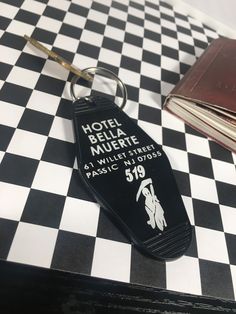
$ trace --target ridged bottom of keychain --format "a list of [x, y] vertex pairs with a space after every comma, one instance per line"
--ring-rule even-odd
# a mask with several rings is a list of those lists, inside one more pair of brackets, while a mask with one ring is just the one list
[[112, 101], [100, 96], [89, 96], [78, 100], [74, 104], [74, 114], [73, 118], [76, 142], [79, 173], [99, 204], [113, 216], [121, 227], [138, 248], [149, 255], [160, 260], [171, 260], [183, 255], [189, 246], [192, 235], [192, 229], [168, 159], [161, 147], [156, 143], [122, 111]]

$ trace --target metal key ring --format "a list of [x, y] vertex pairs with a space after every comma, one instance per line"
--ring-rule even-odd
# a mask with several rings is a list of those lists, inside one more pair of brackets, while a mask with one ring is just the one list
[[[90, 67], [85, 69], [84, 69], [80, 72], [91, 74], [99, 74], [112, 79], [116, 82], [122, 94], [123, 100], [121, 105], [120, 108], [123, 109], [127, 101], [127, 89], [125, 85], [119, 77], [113, 72], [105, 68], [99, 67]], [[76, 75], [71, 79], [70, 92], [71, 96], [74, 101], [78, 99], [80, 99], [75, 95], [74, 88], [75, 86], [80, 77]]]

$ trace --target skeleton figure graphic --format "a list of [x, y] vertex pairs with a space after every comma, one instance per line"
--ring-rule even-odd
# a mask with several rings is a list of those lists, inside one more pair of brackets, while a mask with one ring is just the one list
[[139, 199], [142, 193], [145, 199], [145, 209], [150, 219], [146, 222], [153, 228], [158, 227], [162, 232], [167, 225], [164, 215], [164, 211], [156, 195], [155, 194], [154, 189], [152, 184], [152, 180], [153, 179], [149, 178], [148, 179], [144, 179], [140, 184], [138, 191], [136, 195], [136, 201], [138, 202]]

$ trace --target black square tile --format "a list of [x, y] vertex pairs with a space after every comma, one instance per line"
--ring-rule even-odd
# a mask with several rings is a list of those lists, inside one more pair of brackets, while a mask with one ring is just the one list
[[51, 265], [52, 268], [66, 270], [72, 272], [76, 272], [82, 274], [90, 275], [91, 271], [93, 256], [95, 242], [95, 238], [92, 237], [65, 231], [59, 230], [58, 236]]
[[97, 237], [120, 242], [130, 243], [130, 239], [129, 238], [126, 234], [121, 231], [121, 227], [108, 212], [105, 211], [105, 209], [101, 208], [99, 216], [99, 219], [97, 233]]
[[190, 172], [190, 173], [209, 178], [214, 178], [212, 166], [211, 159], [206, 157], [201, 156], [190, 153], [188, 153], [189, 168]]
[[40, 15], [34, 13], [21, 9], [20, 9], [14, 18], [15, 19], [21, 21], [25, 23], [30, 24], [35, 26], [37, 23], [40, 17]]
[[113, 0], [111, 4], [111, 7], [115, 8], [124, 12], [127, 12], [128, 10], [128, 6], [121, 3]]
[[46, 60], [37, 56], [32, 55], [27, 53], [22, 52], [16, 63], [17, 66], [28, 69], [33, 71], [40, 72], [41, 72], [43, 68], [46, 61]]
[[58, 54], [64, 58], [71, 63], [73, 62], [74, 57], [74, 53], [70, 51], [66, 50], [65, 49], [70, 49], [70, 47], [64, 47], [66, 48], [64, 49], [59, 48], [54, 46], [52, 49], [52, 51], [56, 52]]
[[175, 85], [179, 82], [180, 78], [180, 77], [179, 73], [178, 73], [164, 69], [161, 69], [161, 81], [164, 81], [169, 83]]
[[2, 125], [0, 123], [0, 149], [1, 151], [5, 151], [7, 148], [10, 142], [12, 137], [15, 130], [16, 129], [8, 126]]
[[223, 228], [221, 216], [219, 205], [217, 204], [212, 203], [195, 199], [193, 199], [193, 207], [194, 211], [195, 223], [198, 226], [216, 230], [221, 231], [223, 231]]
[[86, 22], [85, 27], [86, 30], [89, 30], [103, 35], [105, 30], [105, 25], [98, 22], [94, 21], [88, 19]]
[[173, 58], [171, 59], [179, 60], [179, 54], [178, 50], [172, 48], [164, 45], [162, 45], [162, 55], [166, 57]]
[[233, 288], [230, 266], [227, 264], [220, 263], [209, 261], [203, 260], [199, 260], [201, 278], [202, 294], [204, 295], [223, 298], [230, 299], [234, 299], [234, 295]]
[[135, 24], [142, 27], [144, 26], [144, 19], [142, 19], [133, 15], [129, 14], [128, 15], [127, 21], [131, 23]]
[[157, 109], [140, 104], [139, 107], [139, 119], [144, 121], [152, 123], [157, 125], [161, 125], [161, 111], [158, 109]]
[[190, 24], [190, 28], [195, 31], [199, 33], [205, 34], [204, 33], [204, 29], [205, 28], [208, 28], [204, 25], [204, 27], [203, 29], [203, 27], [200, 27], [193, 24]]
[[52, 116], [48, 114], [26, 108], [19, 123], [18, 128], [37, 133], [45, 135], [48, 135], [49, 132], [53, 121], [53, 116]]
[[90, 57], [94, 59], [98, 59], [99, 54], [100, 50], [100, 48], [96, 46], [83, 42], [80, 42], [78, 47], [77, 52], [83, 55]]
[[23, 36], [19, 36], [5, 31], [0, 39], [0, 44], [4, 46], [5, 46], [19, 50], [23, 50], [26, 44], [26, 41]]
[[126, 32], [125, 34], [124, 41], [125, 42], [141, 48], [142, 48], [143, 42], [143, 38], [132, 34]]
[[115, 28], [118, 28], [122, 30], [125, 30], [126, 22], [111, 16], [109, 16], [107, 21], [107, 25], [109, 25]]
[[162, 12], [160, 14], [161, 19], [169, 21], [173, 23], [175, 22], [175, 21], [174, 17], [166, 14]]
[[190, 181], [189, 174], [180, 171], [174, 170], [173, 169], [173, 173], [175, 177], [175, 179], [177, 183], [178, 188], [181, 195], [190, 196], [191, 196]]
[[179, 25], [177, 25], [177, 31], [180, 33], [186, 34], [187, 35], [192, 36], [191, 30], [186, 28]]
[[188, 134], [194, 135], [199, 137], [206, 138], [206, 136], [193, 128], [190, 126], [186, 124], [185, 125], [185, 132]]
[[[110, 64], [111, 63], [107, 63], [99, 61], [98, 60], [97, 66], [99, 67], [103, 67], [113, 72], [114, 72], [117, 76], [119, 72], [119, 68], [115, 66]], [[108, 62], [110, 61], [108, 60], [107, 60]], [[120, 91], [119, 89], [118, 92]], [[110, 96], [112, 96], [111, 94]], [[121, 94], [120, 95], [121, 97]]]
[[152, 92], [156, 93], [160, 93], [160, 81], [153, 78], [148, 77], [143, 75], [141, 75], [140, 86], [142, 88], [146, 90], [152, 91]]
[[138, 102], [139, 100], [139, 88], [126, 84], [126, 86], [128, 94], [128, 98], [133, 101]]
[[33, 159], [6, 153], [0, 165], [0, 180], [9, 183], [30, 187], [33, 181], [36, 171], [38, 165], [38, 161]]
[[186, 142], [185, 135], [184, 133], [169, 129], [163, 127], [163, 145], [164, 145], [179, 149], [186, 151]]
[[80, 5], [76, 3], [71, 3], [70, 7], [69, 8], [69, 12], [85, 17], [87, 17], [89, 10], [89, 9]]
[[104, 37], [102, 45], [102, 47], [116, 52], [121, 53], [122, 51], [122, 49], [123, 43], [113, 38], [113, 39], [108, 37]]
[[[146, 0], [145, 2], [146, 6], [154, 9], [158, 11], [159, 11], [159, 5], [157, 4]], [[163, 6], [163, 2], [162, 1], [161, 6]]]
[[236, 235], [232, 234], [230, 234], [226, 233], [225, 235], [226, 241], [228, 252], [230, 264], [236, 265]]
[[40, 77], [35, 87], [35, 89], [42, 91], [46, 93], [52, 94], [57, 96], [61, 96], [63, 92], [65, 85], [65, 81], [44, 75], [40, 75]]
[[156, 16], [146, 13], [145, 14], [145, 20], [147, 21], [151, 21], [152, 22], [160, 25], [160, 18]]
[[6, 259], [8, 255], [10, 249], [18, 224], [18, 222], [16, 221], [5, 219], [0, 218], [0, 258], [2, 259]]
[[144, 32], [144, 38], [146, 38], [152, 40], [156, 42], [161, 42], [161, 36], [160, 34], [150, 30], [145, 29]]
[[22, 214], [21, 221], [33, 224], [40, 225], [53, 228], [59, 228], [60, 223], [65, 201], [65, 197], [58, 195], [50, 193], [37, 190], [31, 189], [24, 209]]
[[184, 15], [178, 12], [174, 12], [175, 17], [184, 21], [188, 21], [188, 16], [186, 15]]
[[177, 32], [162, 26], [161, 29], [161, 33], [164, 35], [177, 39]]
[[0, 100], [14, 104], [25, 107], [27, 104], [32, 92], [32, 90], [28, 88], [14, 84], [6, 82], [5, 82], [3, 86], [0, 91]]
[[80, 28], [64, 23], [63, 23], [59, 32], [61, 32], [59, 33], [65, 35], [69, 37], [73, 37], [75, 39], [79, 40], [81, 36], [82, 30]]
[[231, 184], [224, 183], [222, 182], [216, 181], [216, 186], [218, 194], [219, 202], [220, 204], [232, 207], [236, 207], [236, 186]]
[[190, 65], [180, 62], [180, 74], [185, 75], [186, 73], [191, 67]]
[[201, 48], [205, 50], [207, 47], [208, 45], [209, 44], [198, 39], [195, 39], [194, 37], [194, 46], [197, 47]]
[[12, 20], [3, 16], [0, 16], [0, 29], [2, 30], [6, 30], [11, 21]]
[[102, 13], [107, 14], [109, 13], [109, 8], [110, 10], [109, 6], [107, 6], [103, 4], [93, 1], [91, 8], [97, 11], [102, 12]]
[[131, 263], [130, 282], [149, 286], [154, 286], [160, 288], [166, 288], [166, 267], [164, 262], [162, 262], [158, 261], [146, 256], [141, 253], [134, 247], [132, 247], [131, 256]]
[[144, 11], [145, 8], [144, 5], [137, 3], [133, 1], [130, 1], [129, 4], [130, 6], [136, 8], [138, 10]]
[[195, 50], [193, 45], [190, 45], [186, 43], [179, 41], [179, 50], [186, 52], [192, 55], [195, 55]]
[[211, 154], [211, 157], [215, 159], [231, 163], [233, 163], [233, 159], [232, 152], [224, 148], [224, 147], [213, 141], [209, 141], [209, 146]]
[[3, 0], [0, 2], [2, 2], [12, 5], [16, 6], [17, 8], [21, 7], [22, 4], [24, 0], [16, 0], [12, 2], [11, 0]]
[[4, 80], [5, 81], [8, 76], [10, 72], [13, 67], [12, 65], [0, 62], [0, 80]]
[[192, 237], [189, 248], [187, 250], [185, 253], [186, 256], [195, 257], [197, 258], [198, 256], [197, 246], [196, 239], [196, 234], [195, 229], [192, 225]]
[[142, 60], [149, 63], [153, 64], [157, 66], [160, 66], [160, 55], [156, 53], [151, 52], [146, 50], [143, 50]]
[[135, 72], [140, 73], [141, 65], [141, 61], [125, 56], [122, 56], [121, 58], [121, 62], [120, 66], [124, 68]]
[[66, 12], [57, 8], [53, 7], [52, 7], [49, 5], [47, 5], [43, 13], [43, 15], [60, 21], [64, 21], [63, 20], [65, 16]]
[[32, 37], [37, 40], [43, 43], [46, 43], [50, 45], [53, 45], [54, 42], [57, 35], [57, 34], [50, 31], [39, 28], [36, 27], [32, 34]]
[[71, 100], [66, 100], [68, 99], [61, 98], [56, 114], [57, 116], [68, 119], [72, 119], [72, 113], [73, 109]]
[[69, 187], [68, 192], [68, 196], [75, 198], [76, 198], [89, 201], [91, 202], [95, 202], [95, 200], [89, 189], [82, 180], [79, 175], [78, 170], [74, 169], [73, 170]]
[[47, 142], [45, 146], [43, 154], [41, 159], [44, 161], [50, 162], [64, 166], [71, 167], [72, 169], [75, 159], [75, 145], [72, 143], [67, 142], [60, 140], [52, 138], [48, 138]]

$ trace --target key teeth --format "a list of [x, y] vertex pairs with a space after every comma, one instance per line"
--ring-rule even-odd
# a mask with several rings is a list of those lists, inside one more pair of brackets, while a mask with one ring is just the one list
[[192, 226], [187, 223], [183, 223], [160, 234], [154, 237], [143, 242], [148, 252], [152, 255], [159, 259], [166, 260], [170, 259], [174, 259], [183, 255], [189, 246], [191, 241], [192, 233]]

